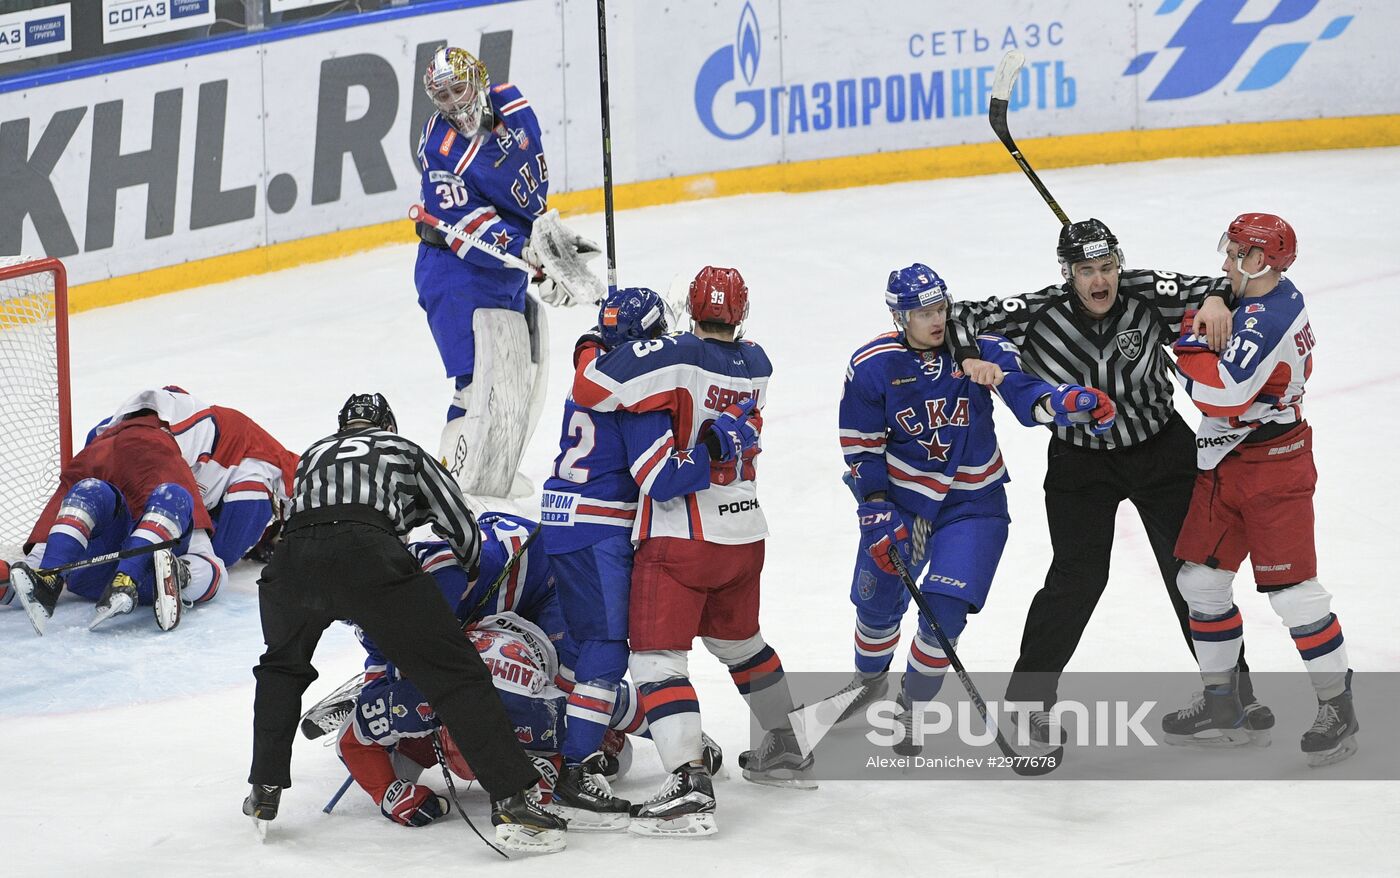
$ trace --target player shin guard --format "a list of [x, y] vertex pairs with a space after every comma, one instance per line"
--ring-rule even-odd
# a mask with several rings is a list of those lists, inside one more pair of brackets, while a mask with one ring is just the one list
[[45, 566], [59, 566], [84, 558], [87, 554], [90, 539], [95, 531], [112, 522], [119, 510], [120, 499], [115, 489], [107, 483], [97, 479], [89, 478], [80, 481], [69, 491], [62, 501], [55, 520], [50, 529], [42, 561]]
[[640, 693], [631, 681], [622, 680], [615, 687], [616, 700], [609, 727], [624, 734], [642, 737], [650, 737], [647, 719], [641, 701]]
[[702, 756], [702, 734], [698, 700], [694, 689], [688, 677], [674, 677], [660, 682], [639, 684], [651, 734], [665, 769], [671, 771], [693, 762], [698, 763]]
[[566, 763], [576, 765], [601, 748], [603, 738], [614, 712], [617, 696], [617, 683], [603, 679], [577, 683], [568, 697], [566, 710], [567, 732], [562, 750]]
[[742, 641], [733, 641], [704, 638], [705, 645], [711, 652], [728, 666], [732, 679], [762, 728], [766, 730], [790, 728], [789, 712], [793, 710], [792, 698], [780, 658], [763, 639], [761, 633]]
[[[903, 687], [908, 703], [919, 704], [933, 700], [941, 689], [950, 661], [944, 651], [933, 636], [921, 631], [911, 645]], [[950, 640], [956, 646], [956, 637]]]
[[876, 626], [867, 623], [858, 618], [854, 632], [855, 650], [854, 662], [856, 670], [862, 674], [872, 675], [888, 671], [900, 637], [900, 628], [897, 620], [892, 626]]
[[[122, 550], [179, 539], [190, 526], [194, 501], [187, 490], [177, 485], [166, 483], [156, 487], [150, 494], [142, 517], [131, 534], [121, 545]], [[118, 565], [117, 572], [127, 574], [138, 586], [139, 592], [149, 599], [153, 584], [154, 574], [150, 556], [141, 555], [122, 560]]]
[[1335, 615], [1330, 613], [1325, 617], [1309, 625], [1290, 628], [1290, 633], [1308, 671], [1312, 684], [1320, 700], [1326, 700], [1341, 695], [1346, 688], [1346, 678], [1349, 664], [1340, 623]]
[[1211, 684], [1221, 684], [1228, 683], [1238, 664], [1243, 636], [1242, 617], [1237, 606], [1232, 604], [1227, 612], [1219, 615], [1205, 615], [1192, 609], [1189, 616], [1190, 630], [1197, 659], [1205, 682]]

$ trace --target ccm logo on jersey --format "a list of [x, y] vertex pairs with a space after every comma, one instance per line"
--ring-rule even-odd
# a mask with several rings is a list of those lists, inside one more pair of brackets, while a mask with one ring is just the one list
[[731, 405], [742, 402], [752, 397], [756, 399], [758, 395], [757, 391], [753, 392], [722, 388], [717, 385], [710, 385], [706, 391], [705, 404], [706, 408], [715, 411], [721, 411]]
[[759, 508], [759, 503], [755, 498], [718, 505], [718, 510], [720, 515], [731, 513], [740, 513], [750, 511]]

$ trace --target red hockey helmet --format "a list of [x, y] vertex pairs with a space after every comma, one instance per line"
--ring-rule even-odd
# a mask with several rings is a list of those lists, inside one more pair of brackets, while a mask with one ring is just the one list
[[1287, 270], [1297, 257], [1297, 239], [1293, 228], [1279, 216], [1262, 213], [1246, 213], [1238, 216], [1230, 224], [1220, 241], [1219, 250], [1224, 253], [1228, 242], [1232, 241], [1242, 246], [1241, 255], [1247, 255], [1249, 249], [1256, 247], [1262, 249], [1265, 265], [1281, 272]]
[[697, 322], [715, 322], [737, 327], [746, 317], [748, 312], [748, 289], [738, 269], [707, 266], [696, 275], [689, 288], [688, 304], [691, 317]]

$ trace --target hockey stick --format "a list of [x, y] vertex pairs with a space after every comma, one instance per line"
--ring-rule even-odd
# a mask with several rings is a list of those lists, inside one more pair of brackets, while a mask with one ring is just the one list
[[497, 592], [518, 564], [542, 529], [542, 524], [538, 524], [529, 533], [518, 549], [511, 555], [489, 587], [469, 613], [463, 618], [462, 626], [464, 630], [480, 619], [479, 613]]
[[52, 567], [35, 570], [36, 574], [47, 576], [56, 573], [99, 565], [110, 562], [153, 553], [162, 549], [172, 548], [177, 545], [179, 539], [174, 539], [109, 553]]
[[606, 252], [608, 275], [608, 291], [611, 296], [617, 289], [613, 189], [611, 155], [609, 85], [608, 75], [605, 0], [598, 0], [597, 14], [598, 30], [602, 149], [603, 167], [604, 210], [606, 234]]
[[1058, 767], [1063, 757], [1064, 747], [1060, 746], [1046, 754], [1029, 755], [1018, 753], [1006, 740], [997, 724], [991, 719], [985, 702], [959, 659], [951, 642], [939, 624], [929, 604], [917, 586], [896, 546], [891, 545], [888, 556], [920, 612], [931, 628], [955, 673], [964, 686], [984, 722], [995, 734], [995, 742], [1002, 754], [1010, 759], [1013, 772], [1023, 776], [1038, 776], [1046, 774]]
[[444, 235], [455, 239], [498, 259], [508, 267], [522, 270], [532, 277], [536, 274], [537, 269], [524, 260], [480, 238], [452, 226], [430, 213], [421, 204], [413, 204], [408, 211], [408, 218], [415, 222], [419, 222], [434, 228]]
[[346, 793], [353, 782], [353, 775], [347, 775], [347, 777], [340, 787], [323, 808], [323, 813], [330, 814], [343, 796]]
[[451, 800], [460, 815], [471, 829], [486, 845], [506, 859], [511, 859], [508, 853], [489, 841], [480, 833], [467, 815], [458, 798], [441, 742], [441, 734], [440, 729], [434, 729], [431, 739], [433, 749], [446, 782]]
[[992, 128], [1006, 148], [1061, 223], [1067, 227], [1071, 222], [1021, 153], [1010, 133], [1007, 120], [1009, 98], [1025, 59], [1021, 52], [1014, 49], [1006, 53], [999, 64], [995, 75], [989, 109], [989, 120]]

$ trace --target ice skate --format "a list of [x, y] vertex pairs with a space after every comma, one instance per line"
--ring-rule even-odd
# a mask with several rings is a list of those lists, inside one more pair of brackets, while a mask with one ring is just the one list
[[493, 802], [492, 822], [495, 828], [497, 842], [506, 850], [527, 853], [552, 853], [561, 851], [566, 847], [565, 832], [569, 825], [567, 820], [544, 809], [531, 797], [528, 790], [523, 790], [506, 799]]
[[[1013, 723], [1019, 727], [1024, 718], [1027, 728], [1026, 744], [1038, 750], [1045, 751], [1067, 744], [1068, 736], [1062, 725], [1057, 722], [1053, 722], [1051, 712], [1047, 710], [1033, 710], [1028, 712], [1010, 711]], [[1055, 743], [1051, 743], [1052, 732], [1056, 739]], [[1018, 735], [1016, 739], [1018, 743], [1023, 739]]]
[[822, 701], [815, 709], [814, 717], [822, 727], [829, 727], [845, 722], [862, 711], [870, 704], [884, 697], [888, 689], [888, 671], [870, 675], [857, 672], [847, 685]]
[[615, 831], [625, 829], [630, 821], [631, 803], [614, 795], [605, 777], [604, 753], [597, 751], [580, 764], [565, 766], [554, 788], [553, 810], [569, 820], [569, 829], [583, 831]]
[[1251, 744], [1261, 748], [1271, 746], [1271, 731], [1275, 724], [1275, 716], [1269, 708], [1256, 700], [1244, 706], [1245, 719], [1244, 727], [1250, 736]]
[[635, 834], [654, 837], [696, 837], [714, 834], [717, 830], [712, 780], [703, 766], [688, 764], [672, 772], [659, 792], [645, 802], [633, 806], [629, 831]]
[[1163, 717], [1162, 727], [1167, 744], [1220, 748], [1250, 744], [1250, 734], [1244, 726], [1245, 720], [1244, 710], [1239, 703], [1237, 691], [1232, 687], [1207, 686], [1204, 692], [1196, 693], [1190, 706]]
[[314, 740], [325, 735], [338, 733], [345, 722], [350, 717], [355, 705], [355, 697], [348, 697], [331, 703], [316, 705], [303, 716], [300, 722], [301, 731], [307, 739]]
[[1352, 670], [1347, 670], [1344, 692], [1330, 699], [1319, 700], [1318, 712], [1311, 728], [1302, 736], [1301, 749], [1307, 756], [1309, 766], [1317, 768], [1341, 762], [1355, 753], [1358, 748], [1354, 737], [1359, 728], [1353, 707], [1351, 686]]
[[45, 575], [21, 562], [10, 566], [10, 581], [20, 602], [37, 634], [42, 636], [47, 621], [52, 617], [57, 600], [63, 588], [63, 579], [61, 574], [55, 573]]
[[896, 755], [907, 757], [916, 756], [922, 752], [923, 747], [922, 738], [916, 740], [914, 735], [915, 729], [913, 710], [905, 693], [901, 692], [896, 699], [900, 710], [895, 719], [901, 731], [901, 738], [891, 746], [893, 751]]
[[249, 795], [245, 799], [242, 806], [243, 813], [251, 818], [260, 841], [265, 841], [269, 823], [277, 817], [282, 788], [274, 785], [253, 784]]
[[163, 631], [173, 630], [181, 620], [184, 608], [183, 591], [190, 579], [188, 562], [175, 556], [168, 548], [154, 552], [153, 565], [155, 576], [155, 588], [152, 606], [157, 625]]
[[130, 613], [137, 604], [137, 586], [128, 574], [118, 572], [96, 606], [96, 613], [89, 625], [89, 630], [93, 630], [107, 619], [117, 615]]
[[742, 752], [738, 759], [745, 779], [758, 784], [808, 790], [818, 789], [818, 785], [809, 775], [814, 760], [810, 754], [804, 757], [801, 752], [794, 731], [789, 728], [766, 732], [757, 749]]
[[706, 733], [702, 732], [702, 762], [706, 770], [712, 778], [728, 776], [721, 773], [723, 769], [723, 753], [719, 745]]

